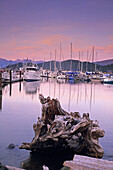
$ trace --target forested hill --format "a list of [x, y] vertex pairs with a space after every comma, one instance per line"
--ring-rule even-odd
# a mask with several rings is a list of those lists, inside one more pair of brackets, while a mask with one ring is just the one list
[[[89, 71], [95, 71], [95, 69], [99, 71], [106, 72], [109, 70], [111, 70], [113, 73], [113, 64], [108, 65], [104, 66], [102, 66], [97, 64], [86, 62], [82, 62], [84, 63], [77, 61], [79, 60], [64, 60], [66, 61], [62, 61], [61, 64], [61, 69], [64, 70], [68, 70], [66, 71], [73, 70], [79, 70], [84, 72]], [[50, 62], [51, 64], [51, 70], [54, 70], [55, 69], [55, 64], [56, 66], [56, 68], [59, 69], [60, 69], [60, 62], [56, 61], [58, 62], [52, 61], [51, 62], [49, 61], [45, 62], [43, 62], [37, 63], [37, 64], [40, 69], [42, 67], [44, 69], [50, 70]], [[11, 67], [14, 68], [23, 67], [23, 63], [19, 62], [21, 63], [14, 64], [7, 67]]]

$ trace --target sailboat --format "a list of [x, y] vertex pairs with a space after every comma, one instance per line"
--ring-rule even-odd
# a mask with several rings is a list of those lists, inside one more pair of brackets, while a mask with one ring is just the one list
[[[90, 77], [91, 82], [100, 83], [103, 81], [104, 77], [103, 78], [103, 73], [98, 71], [97, 72], [96, 65], [96, 61], [95, 64], [95, 70], [93, 73], [93, 68], [92, 69], [92, 73]], [[95, 54], [94, 48], [93, 46], [92, 53], [92, 65], [94, 62], [95, 57], [96, 58], [95, 62], [97, 59], [97, 51], [96, 53], [96, 57]], [[93, 65], [91, 66], [93, 67]]]
[[44, 69], [45, 59], [44, 57], [44, 61], [42, 66], [40, 70], [41, 74], [41, 75], [39, 76], [48, 78], [48, 76], [50, 72], [48, 69]]
[[54, 67], [54, 71], [51, 70], [51, 52], [50, 55], [50, 69], [49, 78], [56, 78], [57, 76], [56, 61], [56, 49], [55, 52], [55, 56]]
[[61, 63], [61, 51], [62, 53], [61, 42], [60, 45], [60, 67], [59, 72], [57, 78], [58, 79], [66, 79], [66, 75], [65, 72], [62, 72]]
[[70, 67], [70, 71], [67, 72], [66, 77], [68, 80], [74, 80], [74, 72], [72, 70], [72, 42], [71, 45], [71, 54]]
[[104, 78], [102, 82], [108, 84], [113, 84], [113, 75], [109, 75], [111, 76]]

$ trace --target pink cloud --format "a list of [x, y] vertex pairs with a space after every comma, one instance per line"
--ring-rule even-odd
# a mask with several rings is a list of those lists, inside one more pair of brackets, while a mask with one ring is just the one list
[[54, 45], [61, 42], [67, 41], [69, 38], [68, 36], [64, 36], [59, 34], [54, 34], [54, 35], [46, 37], [46, 38], [41, 40], [40, 43], [40, 44], [44, 45], [42, 44], [46, 45], [50, 45], [48, 46], [53, 45]]
[[[31, 36], [28, 36], [28, 38], [23, 37], [23, 38], [16, 37], [12, 39], [7, 43], [5, 43], [1, 44], [0, 49], [2, 56], [6, 57], [7, 55], [10, 59], [23, 58], [34, 58], [38, 60], [42, 59], [49, 60], [50, 56], [50, 52], [52, 52], [53, 53], [52, 58], [53, 60], [55, 57], [55, 48], [57, 51], [57, 60], [61, 59], [60, 58], [60, 43], [61, 41], [63, 53], [64, 59], [65, 60], [71, 58], [70, 45], [72, 39], [73, 47], [73, 53], [74, 58], [72, 59], [78, 59], [79, 57], [78, 55], [79, 51], [83, 52], [84, 56], [84, 60], [86, 60], [86, 53], [88, 49], [90, 53], [92, 49], [92, 46], [88, 46], [84, 39], [79, 35], [71, 37], [71, 35], [66, 35], [66, 36], [59, 33], [50, 35], [52, 34], [48, 32], [43, 35], [42, 33], [39, 37], [38, 34], [35, 38]], [[100, 55], [104, 58], [106, 57], [113, 58], [113, 57], [109, 57], [113, 54], [113, 45], [108, 45], [110, 46], [103, 47], [99, 46], [95, 47], [95, 50], [99, 51]], [[14, 29], [16, 30], [17, 29], [18, 31], [18, 28]]]
[[111, 39], [113, 42], [113, 35], [111, 35], [110, 37], [110, 41]]
[[113, 45], [108, 45], [110, 46], [102, 47], [96, 47], [96, 49], [103, 51], [105, 52], [103, 53], [109, 53], [113, 52]]
[[22, 31], [24, 29], [20, 27], [13, 27], [11, 31], [13, 32]]

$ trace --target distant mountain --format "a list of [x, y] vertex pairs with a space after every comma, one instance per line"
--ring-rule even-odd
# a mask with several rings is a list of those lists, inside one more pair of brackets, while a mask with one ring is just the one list
[[[23, 63], [23, 64], [28, 62], [29, 64], [32, 60], [31, 59], [27, 60], [28, 59], [22, 59], [24, 60], [19, 59], [15, 60], [15, 61], [3, 59], [4, 58], [0, 58], [0, 67], [4, 67], [3, 68], [9, 65], [15, 65], [13, 64]], [[34, 61], [35, 64], [43, 63], [43, 61]]]
[[110, 60], [97, 61], [96, 64], [103, 66], [109, 65], [113, 64], [113, 59], [108, 59]]
[[[85, 72], [86, 70], [91, 71], [95, 71], [95, 63], [83, 62], [83, 63], [78, 61], [78, 60], [66, 60], [61, 62], [61, 66], [62, 70], [68, 70], [66, 71], [73, 70], [80, 70]], [[22, 60], [18, 59], [14, 61], [10, 60], [5, 60], [7, 59], [0, 58], [0, 67], [10, 67], [10, 65], [13, 69], [17, 68], [22, 67], [24, 63], [29, 63], [32, 61], [30, 60], [24, 60], [26, 59]], [[113, 73], [113, 59], [109, 60], [100, 61], [96, 62], [96, 70], [105, 72], [109, 70], [111, 70]], [[44, 68], [42, 69], [48, 69], [49, 71], [50, 67], [50, 61], [45, 61], [47, 62], [41, 61], [34, 61], [35, 64], [38, 64], [39, 68], [42, 67]], [[55, 65], [55, 61], [51, 61], [51, 70], [54, 70]], [[56, 65], [57, 69], [60, 69], [60, 62], [58, 61], [56, 61]]]
[[8, 60], [1, 58], [0, 59], [0, 67], [4, 67], [9, 65], [12, 64], [13, 61], [12, 60]]
[[[85, 62], [82, 62], [84, 63], [77, 61], [79, 60], [66, 60], [61, 62], [61, 66], [62, 70], [67, 70], [67, 71], [71, 70], [75, 71], [73, 70], [79, 70], [84, 72], [89, 71], [95, 71], [95, 67], [96, 67], [96, 71], [108, 72], [106, 71], [111, 70], [113, 73], [113, 64], [108, 65], [104, 66], [93, 63], [87, 62], [89, 63]], [[39, 68], [42, 67], [44, 68], [42, 69], [48, 69], [49, 71], [50, 67], [50, 61], [46, 62], [45, 61], [43, 65], [42, 63], [38, 64]], [[56, 61], [51, 61], [51, 68], [52, 72], [54, 70], [55, 62]], [[60, 62], [57, 61], [56, 64], [57, 69], [61, 68], [60, 67]]]

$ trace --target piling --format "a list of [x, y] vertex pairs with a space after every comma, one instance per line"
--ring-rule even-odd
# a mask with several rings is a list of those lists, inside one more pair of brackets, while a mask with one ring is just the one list
[[21, 79], [21, 70], [20, 72], [20, 81]]
[[12, 81], [12, 70], [10, 70], [10, 84]]

